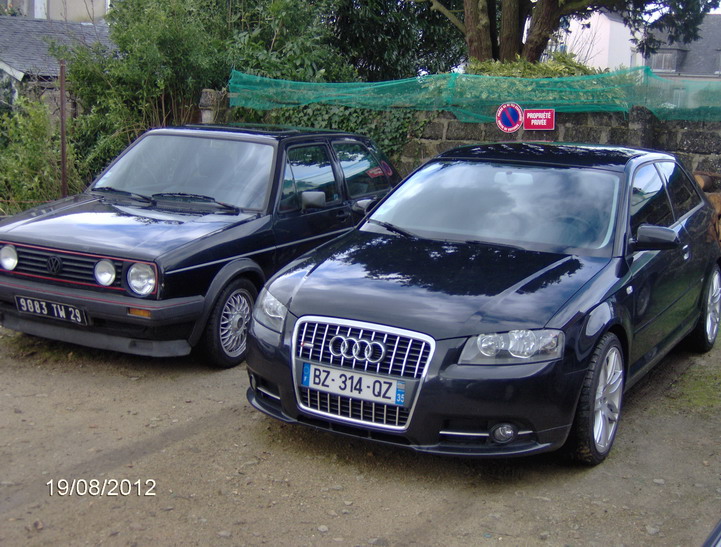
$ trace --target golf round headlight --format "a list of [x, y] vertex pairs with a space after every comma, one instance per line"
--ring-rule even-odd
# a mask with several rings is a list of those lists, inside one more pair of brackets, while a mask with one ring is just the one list
[[135, 263], [128, 269], [127, 278], [127, 282], [132, 291], [141, 296], [145, 296], [153, 292], [156, 286], [156, 278], [154, 269], [150, 265], [142, 263]]
[[116, 278], [116, 272], [113, 264], [110, 260], [104, 259], [96, 263], [94, 270], [95, 278], [99, 285], [108, 286], [113, 284]]
[[10, 245], [4, 245], [0, 250], [0, 264], [3, 269], [11, 271], [15, 269], [18, 263], [18, 257], [17, 252], [14, 246]]

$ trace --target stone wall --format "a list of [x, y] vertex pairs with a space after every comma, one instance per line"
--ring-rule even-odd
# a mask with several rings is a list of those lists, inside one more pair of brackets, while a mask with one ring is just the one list
[[634, 108], [628, 115], [624, 113], [556, 113], [556, 129], [552, 131], [526, 131], [522, 129], [515, 133], [507, 134], [498, 129], [495, 123], [466, 123], [458, 121], [454, 115], [446, 112], [420, 114], [426, 121], [422, 135], [407, 144], [397, 162], [399, 170], [405, 175], [426, 160], [453, 147], [472, 143], [511, 141], [541, 141], [622, 145], [660, 150], [676, 154], [691, 171], [721, 172], [721, 122], [660, 121], [645, 108]]

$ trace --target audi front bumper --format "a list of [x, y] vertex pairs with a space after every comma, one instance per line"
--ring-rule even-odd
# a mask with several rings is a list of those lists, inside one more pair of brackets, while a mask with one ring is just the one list
[[[299, 370], [293, 370], [292, 350], [292, 335], [286, 328], [286, 334], [281, 335], [254, 321], [251, 327], [247, 362], [250, 381], [247, 397], [252, 406], [268, 415], [288, 423], [297, 423], [340, 434], [408, 448], [421, 452], [463, 456], [502, 457], [525, 455], [558, 449], [563, 445], [571, 427], [584, 372], [575, 367], [576, 372], [569, 373], [561, 360], [541, 363], [507, 366], [486, 366], [460, 365], [455, 361], [466, 338], [437, 341], [425, 376], [412, 386], [406, 403], [407, 421], [401, 426], [367, 423], [333, 402], [333, 395], [321, 409], [309, 410], [307, 400], [302, 401], [298, 384]], [[494, 439], [495, 430], [509, 425], [513, 434], [510, 440], [499, 442]]]

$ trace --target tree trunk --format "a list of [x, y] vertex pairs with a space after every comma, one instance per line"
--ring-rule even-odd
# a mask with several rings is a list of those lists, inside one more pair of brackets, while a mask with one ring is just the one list
[[520, 54], [521, 40], [520, 0], [505, 0], [502, 5], [500, 39], [499, 60], [503, 62], [510, 62], [514, 61], [517, 54]]
[[488, 4], [486, 0], [464, 0], [464, 19], [466, 30], [466, 40], [468, 48], [469, 57], [482, 61], [488, 60], [493, 58], [493, 50], [491, 36], [491, 23], [489, 16]]
[[489, 26], [491, 45], [491, 54], [493, 59], [499, 59], [499, 31], [497, 7], [497, 2], [492, 0], [488, 3], [487, 1]]
[[559, 0], [539, 0], [535, 5], [531, 19], [527, 39], [522, 52], [522, 57], [528, 61], [534, 62], [539, 61], [545, 49], [551, 36], [559, 24], [561, 13], [561, 8], [559, 5]]

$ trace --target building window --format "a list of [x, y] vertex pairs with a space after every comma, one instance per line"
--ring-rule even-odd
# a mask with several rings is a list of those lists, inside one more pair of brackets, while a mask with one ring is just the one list
[[662, 72], [662, 71], [671, 72], [676, 71], [676, 60], [674, 52], [662, 52], [653, 54], [651, 58], [651, 66], [652, 70]]

